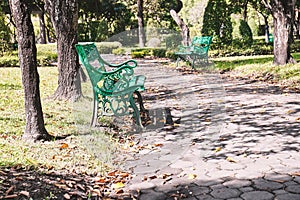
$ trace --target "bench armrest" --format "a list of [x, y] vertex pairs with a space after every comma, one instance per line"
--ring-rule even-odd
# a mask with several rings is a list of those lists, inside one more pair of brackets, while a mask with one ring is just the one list
[[124, 62], [117, 64], [115, 64], [109, 63], [103, 60], [105, 63], [106, 64], [110, 67], [114, 68], [118, 68], [124, 66], [124, 65], [129, 66], [133, 68], [137, 67], [137, 62], [135, 60], [131, 59], [129, 60], [128, 60]]

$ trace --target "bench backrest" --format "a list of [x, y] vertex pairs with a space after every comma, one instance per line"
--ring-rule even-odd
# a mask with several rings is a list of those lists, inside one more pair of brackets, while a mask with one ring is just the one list
[[103, 77], [99, 76], [99, 73], [104, 72], [106, 72], [106, 68], [105, 67], [106, 63], [102, 58], [99, 53], [95, 44], [93, 43], [87, 43], [83, 44], [76, 44], [76, 49], [78, 53], [80, 61], [85, 67], [92, 83], [94, 87], [96, 85], [97, 85], [100, 80], [102, 80]]
[[195, 36], [192, 41], [192, 45], [195, 46], [200, 46], [206, 50], [207, 52], [211, 44], [212, 40], [212, 36]]

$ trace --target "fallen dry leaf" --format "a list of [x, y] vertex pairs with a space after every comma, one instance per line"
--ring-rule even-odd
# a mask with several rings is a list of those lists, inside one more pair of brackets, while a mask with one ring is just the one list
[[238, 161], [235, 160], [231, 157], [227, 157], [226, 159], [227, 161], [236, 163]]
[[23, 195], [27, 197], [30, 197], [30, 193], [27, 191], [21, 191], [19, 194]]
[[69, 147], [70, 146], [66, 143], [62, 143], [60, 147], [60, 149], [65, 149]]
[[189, 174], [188, 177], [189, 180], [195, 179], [197, 176], [196, 174]]
[[295, 172], [290, 174], [293, 176], [300, 176], [300, 172]]
[[71, 196], [67, 193], [63, 195], [65, 199], [71, 199]]
[[213, 151], [218, 152], [222, 150], [222, 148], [220, 147], [215, 147], [217, 148]]
[[123, 188], [125, 186], [124, 183], [120, 182], [114, 184], [112, 184], [112, 188], [115, 189]]

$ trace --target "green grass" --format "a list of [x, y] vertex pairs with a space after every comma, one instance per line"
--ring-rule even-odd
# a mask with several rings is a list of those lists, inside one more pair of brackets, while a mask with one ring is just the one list
[[[21, 72], [20, 68], [0, 68], [0, 147], [1, 151], [0, 158], [0, 166], [5, 167], [19, 165], [24, 167], [28, 166], [32, 166], [48, 170], [66, 170], [71, 171], [73, 170], [84, 173], [103, 173], [109, 168], [114, 166], [114, 157], [118, 149], [117, 143], [109, 134], [90, 129], [88, 125], [91, 117], [91, 103], [90, 98], [86, 98], [88, 94], [77, 103], [72, 103], [65, 101], [56, 101], [48, 97], [54, 93], [57, 86], [57, 76], [58, 72], [56, 67], [43, 67], [39, 68], [41, 97], [45, 123], [46, 128], [50, 134], [58, 136], [72, 135], [63, 140], [58, 140], [41, 143], [26, 143], [21, 139], [25, 126], [24, 101], [24, 94], [21, 79]], [[83, 83], [82, 89], [86, 92], [89, 88], [89, 83]], [[69, 144], [67, 148], [61, 148], [63, 143]]]
[[[268, 76], [270, 81], [298, 89], [300, 84], [300, 63], [294, 64], [288, 64], [284, 66], [277, 66], [273, 65], [273, 56], [265, 55], [267, 56], [248, 56], [232, 57], [220, 58], [212, 59], [214, 63], [216, 68], [220, 70], [231, 71], [238, 77], [244, 77], [261, 80], [265, 80], [266, 76]], [[300, 62], [300, 53], [294, 53], [293, 58], [298, 62]]]

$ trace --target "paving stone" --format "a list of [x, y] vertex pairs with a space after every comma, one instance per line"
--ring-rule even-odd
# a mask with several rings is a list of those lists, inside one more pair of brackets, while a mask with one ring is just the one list
[[168, 155], [163, 154], [163, 155], [159, 157], [159, 160], [164, 160], [165, 162], [165, 160], [173, 162], [179, 159], [181, 157], [175, 154], [166, 154]]
[[196, 186], [197, 185], [193, 186], [189, 187], [189, 188], [193, 195], [197, 196], [202, 195], [209, 194], [211, 190], [209, 187], [204, 187]]
[[216, 169], [208, 171], [206, 175], [213, 179], [229, 178], [227, 177], [232, 178], [235, 176], [235, 172], [233, 171], [221, 170]]
[[254, 190], [254, 188], [252, 187], [243, 187], [238, 189], [241, 191], [244, 192], [249, 192]]
[[152, 191], [154, 190], [151, 190], [147, 191], [142, 191], [141, 196], [140, 194], [139, 199], [144, 200], [165, 200], [167, 197], [164, 193], [160, 192]]
[[229, 198], [231, 199], [226, 199], [229, 200], [244, 200], [241, 198]]
[[298, 200], [300, 199], [300, 195], [298, 194], [289, 194], [291, 193], [287, 194], [278, 195], [273, 199], [276, 200]]
[[296, 184], [298, 185], [291, 185], [285, 188], [285, 190], [289, 192], [294, 193], [300, 194], [300, 184]]
[[289, 193], [288, 192], [282, 189], [280, 189], [278, 190], [271, 191], [276, 195], [285, 194]]
[[251, 171], [251, 170], [247, 168], [243, 170], [238, 170], [234, 171], [235, 173], [235, 178], [240, 179], [256, 179], [262, 177], [264, 173], [259, 171]]
[[152, 174], [157, 172], [158, 170], [156, 166], [150, 166], [152, 167], [146, 166], [138, 166], [134, 168], [134, 173], [137, 174]]
[[283, 182], [292, 180], [292, 177], [290, 175], [286, 174], [285, 174], [269, 173], [265, 175], [264, 178], [264, 179], [268, 180], [273, 181]]
[[245, 165], [238, 163], [234, 163], [226, 161], [222, 161], [224, 162], [220, 163], [220, 168], [223, 170], [234, 170], [245, 169], [246, 167]]
[[223, 187], [224, 188], [219, 188], [213, 189], [213, 191], [211, 193], [212, 196], [216, 198], [225, 199], [233, 198], [238, 197], [242, 193], [239, 190], [235, 189], [234, 189]]
[[228, 187], [231, 188], [240, 188], [244, 187], [249, 186], [251, 185], [251, 181], [247, 180], [243, 180], [235, 179], [234, 180], [228, 181], [223, 183], [223, 185]]
[[202, 200], [220, 200], [222, 199], [211, 197], [213, 196], [206, 194], [208, 195], [201, 195], [197, 196], [197, 199]]
[[253, 180], [254, 185], [253, 185], [254, 187], [259, 189], [262, 190], [276, 190], [284, 187], [284, 185], [280, 183], [275, 182], [262, 179], [255, 179], [257, 180]]
[[294, 176], [294, 181], [298, 182], [300, 185], [300, 176], [296, 176], [295, 178]]
[[218, 184], [210, 186], [211, 189], [226, 188], [225, 187], [224, 185], [220, 183], [221, 184]]
[[274, 196], [274, 195], [269, 192], [265, 191], [250, 191], [252, 192], [247, 192], [241, 195], [241, 197], [245, 200], [272, 200]]
[[200, 186], [208, 186], [217, 185], [224, 182], [222, 179], [212, 179], [208, 177], [205, 178], [197, 179], [193, 182], [197, 185]]
[[155, 187], [155, 186], [154, 184], [146, 181], [143, 182], [137, 183], [136, 183], [129, 186], [129, 189], [131, 190], [135, 190], [150, 189]]
[[194, 164], [190, 161], [185, 161], [180, 160], [176, 161], [177, 162], [171, 164], [170, 167], [175, 168], [188, 168], [193, 167]]
[[300, 184], [294, 181], [287, 181], [289, 182], [285, 182], [284, 185], [287, 186], [295, 185]]

